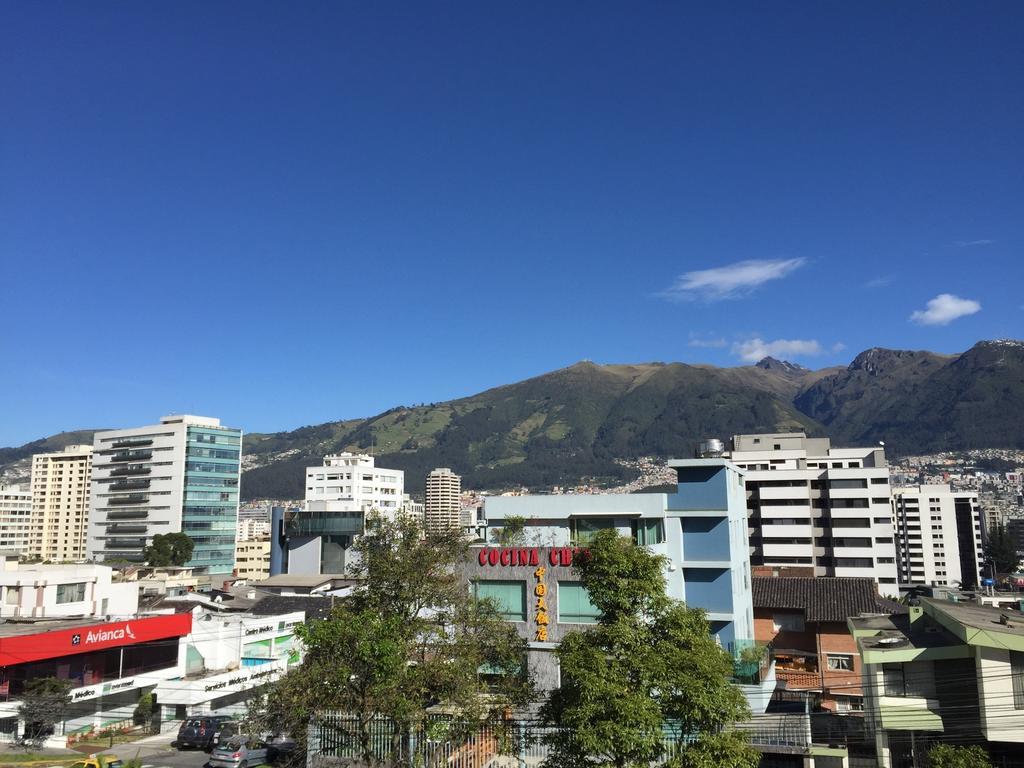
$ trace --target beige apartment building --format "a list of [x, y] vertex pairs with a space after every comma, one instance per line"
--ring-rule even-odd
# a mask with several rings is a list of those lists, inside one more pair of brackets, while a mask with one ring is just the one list
[[426, 479], [424, 510], [425, 527], [428, 531], [461, 530], [461, 477], [448, 468], [437, 468], [430, 472]]
[[270, 555], [271, 543], [269, 537], [265, 538], [241, 541], [236, 541], [236, 548], [234, 572], [239, 579], [262, 580], [270, 577]]
[[69, 445], [61, 452], [33, 455], [31, 478], [32, 504], [32, 521], [28, 555], [47, 561], [60, 562], [85, 560], [93, 453], [92, 445]]

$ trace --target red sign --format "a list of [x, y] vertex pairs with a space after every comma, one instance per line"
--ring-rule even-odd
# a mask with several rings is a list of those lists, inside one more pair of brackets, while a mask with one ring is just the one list
[[48, 630], [42, 629], [35, 634], [0, 637], [0, 666], [5, 666], [122, 646], [133, 645], [159, 639], [185, 636], [191, 631], [192, 617], [190, 613], [184, 613], [134, 619], [126, 621], [82, 626], [69, 629]]
[[480, 566], [502, 566], [506, 567], [529, 566], [540, 566], [542, 557], [550, 566], [572, 566], [574, 555], [581, 550], [573, 547], [551, 548], [547, 550], [546, 556], [542, 556], [540, 548], [496, 548], [484, 547], [479, 550], [478, 561]]

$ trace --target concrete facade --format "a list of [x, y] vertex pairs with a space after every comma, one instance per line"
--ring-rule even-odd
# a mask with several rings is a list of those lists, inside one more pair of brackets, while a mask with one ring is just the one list
[[757, 566], [812, 566], [816, 576], [873, 577], [884, 595], [898, 596], [895, 535], [893, 527], [888, 467], [883, 447], [855, 448], [833, 448], [827, 438], [809, 438], [801, 432], [733, 436], [729, 459], [745, 471], [752, 565]]
[[19, 557], [23, 557], [30, 552], [32, 505], [32, 492], [28, 487], [20, 485], [0, 485], [0, 552], [10, 552]]
[[29, 556], [55, 562], [84, 561], [87, 555], [87, 537], [90, 503], [93, 449], [88, 445], [70, 445], [60, 452], [33, 455], [32, 460], [31, 479], [32, 501], [32, 533], [28, 552]]
[[144, 549], [156, 534], [185, 532], [195, 544], [189, 566], [210, 574], [228, 574], [233, 569], [239, 495], [240, 462], [242, 431], [222, 426], [217, 418], [184, 415], [163, 417], [158, 425], [95, 433], [88, 545], [89, 557], [100, 561], [108, 559], [142, 562]]
[[958, 586], [968, 590], [980, 586], [984, 564], [982, 520], [976, 492], [953, 492], [948, 484], [893, 488], [893, 505], [900, 584], [929, 584], [941, 586]]
[[270, 574], [271, 543], [269, 537], [261, 539], [255, 539], [237, 542], [236, 547], [235, 566], [234, 571], [236, 576], [241, 579], [254, 580], [260, 580], [268, 578]]
[[112, 569], [106, 566], [89, 564], [73, 565], [20, 565], [15, 561], [7, 564], [5, 570], [0, 573], [0, 616], [7, 618], [34, 619], [71, 617], [131, 616], [137, 612], [139, 591], [135, 583], [120, 583], [112, 581]]
[[425, 486], [424, 507], [424, 522], [426, 530], [459, 530], [461, 526], [461, 477], [448, 468], [436, 468], [427, 475]]

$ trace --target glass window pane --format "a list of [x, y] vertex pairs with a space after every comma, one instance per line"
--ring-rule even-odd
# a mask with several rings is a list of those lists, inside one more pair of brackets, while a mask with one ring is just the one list
[[600, 616], [599, 610], [592, 603], [588, 593], [581, 583], [558, 582], [558, 617], [560, 622], [571, 623], [596, 623]]
[[477, 599], [491, 598], [504, 618], [509, 621], [526, 621], [526, 586], [524, 581], [475, 581], [474, 585], [475, 595]]

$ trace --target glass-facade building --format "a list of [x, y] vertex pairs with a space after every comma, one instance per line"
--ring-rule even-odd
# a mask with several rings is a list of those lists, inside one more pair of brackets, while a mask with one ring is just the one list
[[189, 426], [186, 433], [186, 457], [184, 479], [184, 499], [182, 507], [182, 531], [192, 539], [194, 546], [190, 567], [202, 568], [209, 573], [231, 573], [234, 563], [239, 495], [240, 459], [242, 432], [236, 429]]

